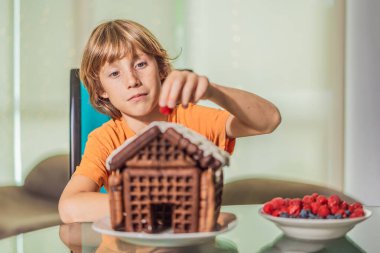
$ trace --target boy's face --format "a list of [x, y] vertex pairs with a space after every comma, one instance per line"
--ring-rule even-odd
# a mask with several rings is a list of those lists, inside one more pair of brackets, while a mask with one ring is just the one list
[[101, 96], [109, 99], [113, 106], [117, 108], [124, 116], [137, 117], [144, 117], [149, 116], [152, 111], [158, 106], [158, 102], [161, 86], [159, 70], [157, 63], [154, 57], [137, 50], [137, 55], [133, 58], [129, 57], [125, 57], [112, 63], [106, 63], [100, 70], [99, 76], [104, 92]]

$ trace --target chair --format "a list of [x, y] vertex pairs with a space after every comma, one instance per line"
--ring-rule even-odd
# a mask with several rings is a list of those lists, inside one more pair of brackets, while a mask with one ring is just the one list
[[87, 139], [89, 133], [96, 128], [102, 125], [102, 124], [111, 118], [95, 110], [90, 103], [89, 95], [83, 84], [81, 82], [79, 76], [79, 69], [72, 69], [70, 75], [70, 177], [74, 173], [75, 169], [79, 164], [82, 156]]
[[350, 203], [356, 202], [357, 200], [339, 191], [324, 186], [294, 181], [266, 178], [248, 178], [246, 179], [242, 179], [229, 182], [224, 185], [222, 205], [234, 205], [257, 204], [262, 204], [276, 197], [293, 198], [301, 198], [305, 195], [309, 195], [313, 193], [316, 193], [328, 196], [335, 194], [347, 202]]
[[70, 75], [70, 176], [74, 173], [75, 169], [79, 164], [83, 153], [88, 134], [93, 130], [101, 125], [111, 118], [95, 110], [90, 103], [89, 95], [83, 84], [81, 82], [79, 76], [79, 69], [72, 69]]
[[0, 226], [0, 239], [9, 236], [38, 229], [60, 224], [61, 222], [58, 211], [58, 202], [61, 194], [69, 178], [69, 156], [65, 154], [48, 157], [39, 162], [31, 171], [26, 178], [23, 186], [8, 186], [0, 187], [0, 201], [1, 205]]

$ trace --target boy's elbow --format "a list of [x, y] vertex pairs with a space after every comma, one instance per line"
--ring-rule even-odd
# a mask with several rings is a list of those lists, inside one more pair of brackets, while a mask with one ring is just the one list
[[274, 132], [274, 131], [280, 124], [282, 120], [281, 115], [278, 109], [276, 108], [275, 107], [275, 111], [272, 115], [270, 119], [270, 124], [268, 124], [268, 127], [266, 131], [265, 132], [266, 134], [270, 134], [270, 133]]
[[277, 108], [276, 109], [276, 113], [274, 115], [273, 120], [273, 124], [274, 126], [272, 132], [281, 124], [282, 119], [281, 114]]
[[75, 217], [74, 213], [75, 211], [73, 207], [75, 205], [72, 205], [70, 199], [64, 198], [63, 200], [62, 197], [59, 201], [58, 208], [60, 218], [63, 223], [71, 223], [75, 222], [75, 219], [72, 217]]

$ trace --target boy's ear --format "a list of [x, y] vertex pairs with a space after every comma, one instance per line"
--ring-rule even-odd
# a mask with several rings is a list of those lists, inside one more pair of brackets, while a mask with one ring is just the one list
[[167, 74], [167, 70], [165, 66], [161, 66], [157, 68], [159, 69], [159, 76], [161, 81], [165, 79], [166, 79], [168, 72]]
[[163, 81], [165, 79], [163, 71], [160, 71], [159, 74], [160, 80]]
[[108, 93], [104, 91], [102, 93], [101, 91], [100, 97], [105, 99], [109, 98]]

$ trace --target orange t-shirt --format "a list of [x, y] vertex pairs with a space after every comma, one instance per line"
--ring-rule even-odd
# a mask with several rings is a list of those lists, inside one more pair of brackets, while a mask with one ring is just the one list
[[[124, 119], [121, 118], [117, 119], [112, 119], [90, 133], [86, 145], [80, 165], [76, 169], [74, 175], [83, 175], [94, 181], [100, 187], [104, 185], [108, 191], [108, 172], [106, 168], [105, 162], [108, 156], [118, 147], [135, 134], [128, 126]], [[230, 114], [226, 111], [192, 104], [190, 104], [186, 110], [181, 106], [177, 106], [170, 115], [168, 115], [167, 121], [169, 122], [181, 124], [203, 135], [220, 148], [232, 154], [235, 144], [235, 139], [226, 137], [226, 122]]]

